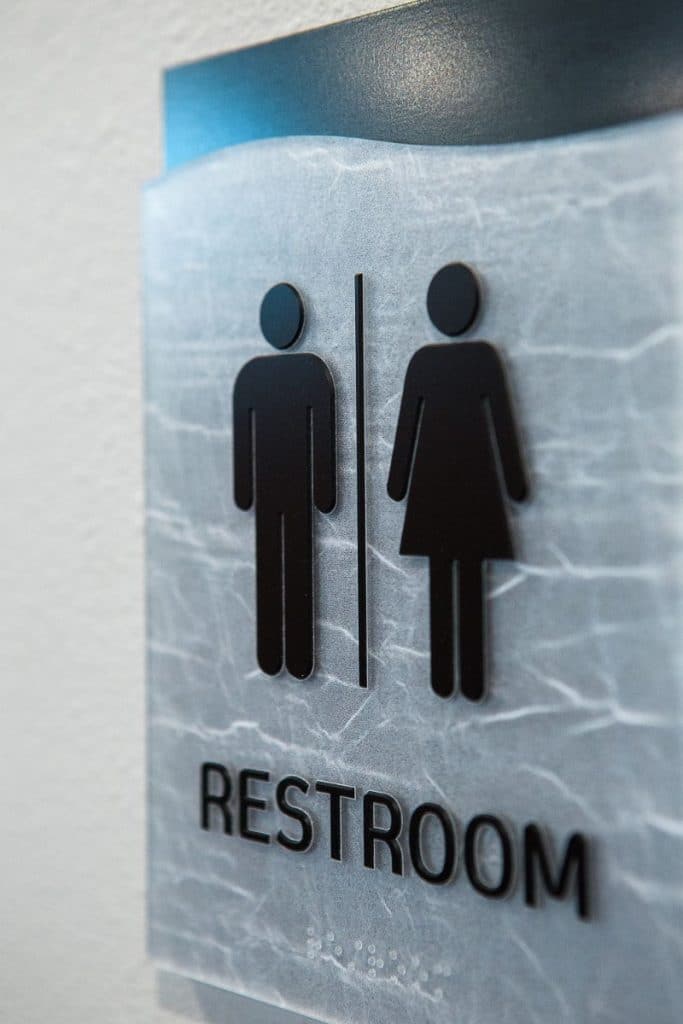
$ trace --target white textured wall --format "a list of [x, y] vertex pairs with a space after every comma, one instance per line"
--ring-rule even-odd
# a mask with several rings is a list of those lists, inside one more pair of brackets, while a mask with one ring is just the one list
[[0, 1020], [4, 1024], [139, 1024], [183, 1020], [264, 1024], [271, 1015], [257, 1006], [158, 975], [146, 959], [144, 940], [145, 830], [142, 489], [140, 385], [139, 202], [141, 184], [160, 173], [160, 72], [163, 67], [389, 5], [381, 0], [19, 0], [4, 0], [0, 22], [0, 559]]

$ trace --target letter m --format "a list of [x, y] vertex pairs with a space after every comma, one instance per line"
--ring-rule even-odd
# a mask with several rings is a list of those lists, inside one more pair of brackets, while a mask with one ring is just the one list
[[576, 896], [576, 907], [578, 916], [584, 920], [589, 918], [589, 887], [588, 842], [582, 834], [574, 833], [568, 839], [562, 863], [559, 871], [553, 871], [553, 852], [547, 848], [542, 831], [535, 824], [529, 824], [524, 831], [525, 901], [529, 906], [539, 906], [539, 880], [549, 895], [556, 899], [564, 899], [568, 896], [573, 879]]

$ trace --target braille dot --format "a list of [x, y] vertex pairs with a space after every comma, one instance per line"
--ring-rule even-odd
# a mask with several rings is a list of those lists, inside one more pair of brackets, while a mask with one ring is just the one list
[[401, 964], [398, 968], [398, 972], [401, 976], [405, 976], [406, 972], [406, 968], [405, 965]]
[[370, 954], [374, 954], [376, 950], [376, 948], [374, 944], [370, 944], [368, 947], [368, 951]]
[[341, 955], [343, 951], [341, 946], [337, 945], [334, 950], [335, 954], [335, 955], [339, 956]]
[[376, 966], [378, 969], [382, 969], [384, 967], [384, 963], [383, 959], [380, 958], [376, 960]]
[[333, 942], [335, 938], [335, 936], [334, 932], [330, 931], [329, 931], [326, 936], [328, 942]]
[[354, 944], [355, 949], [359, 951], [363, 949], [363, 944], [361, 940], [356, 940]]
[[368, 959], [368, 965], [372, 967], [375, 966], [376, 961], [374, 956], [370, 956]]
[[398, 954], [396, 950], [390, 950], [389, 952], [389, 956], [391, 960], [397, 960], [398, 956]]
[[370, 968], [368, 972], [368, 977], [373, 978], [376, 976], [376, 972], [374, 968]]

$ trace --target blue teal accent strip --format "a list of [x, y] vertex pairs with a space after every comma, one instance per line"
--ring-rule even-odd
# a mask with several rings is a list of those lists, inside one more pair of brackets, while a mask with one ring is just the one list
[[683, 107], [683, 3], [679, 0], [590, 0], [426, 0], [413, 4], [168, 70], [164, 77], [166, 163], [168, 170], [228, 146], [253, 140], [291, 135], [338, 135], [426, 145], [491, 144], [536, 139], [601, 128]]

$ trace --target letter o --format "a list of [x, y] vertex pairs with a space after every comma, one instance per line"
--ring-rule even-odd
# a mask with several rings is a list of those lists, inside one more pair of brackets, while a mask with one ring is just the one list
[[[472, 819], [467, 828], [465, 838], [465, 862], [468, 879], [475, 890], [487, 898], [496, 899], [504, 898], [509, 892], [512, 884], [514, 861], [512, 842], [509, 835], [502, 822], [493, 815], [480, 815]], [[490, 885], [482, 877], [477, 864], [477, 844], [481, 831], [488, 827], [494, 831], [499, 839], [502, 857], [502, 866], [500, 879], [497, 885]]]
[[[445, 884], [452, 876], [455, 865], [455, 835], [453, 825], [447, 813], [441, 806], [431, 803], [424, 803], [416, 808], [411, 817], [409, 828], [409, 845], [411, 861], [416, 872], [424, 880], [434, 885]], [[438, 819], [442, 828], [444, 840], [444, 855], [442, 868], [438, 871], [431, 870], [425, 862], [422, 854], [421, 841], [422, 824], [425, 818], [430, 815]]]

